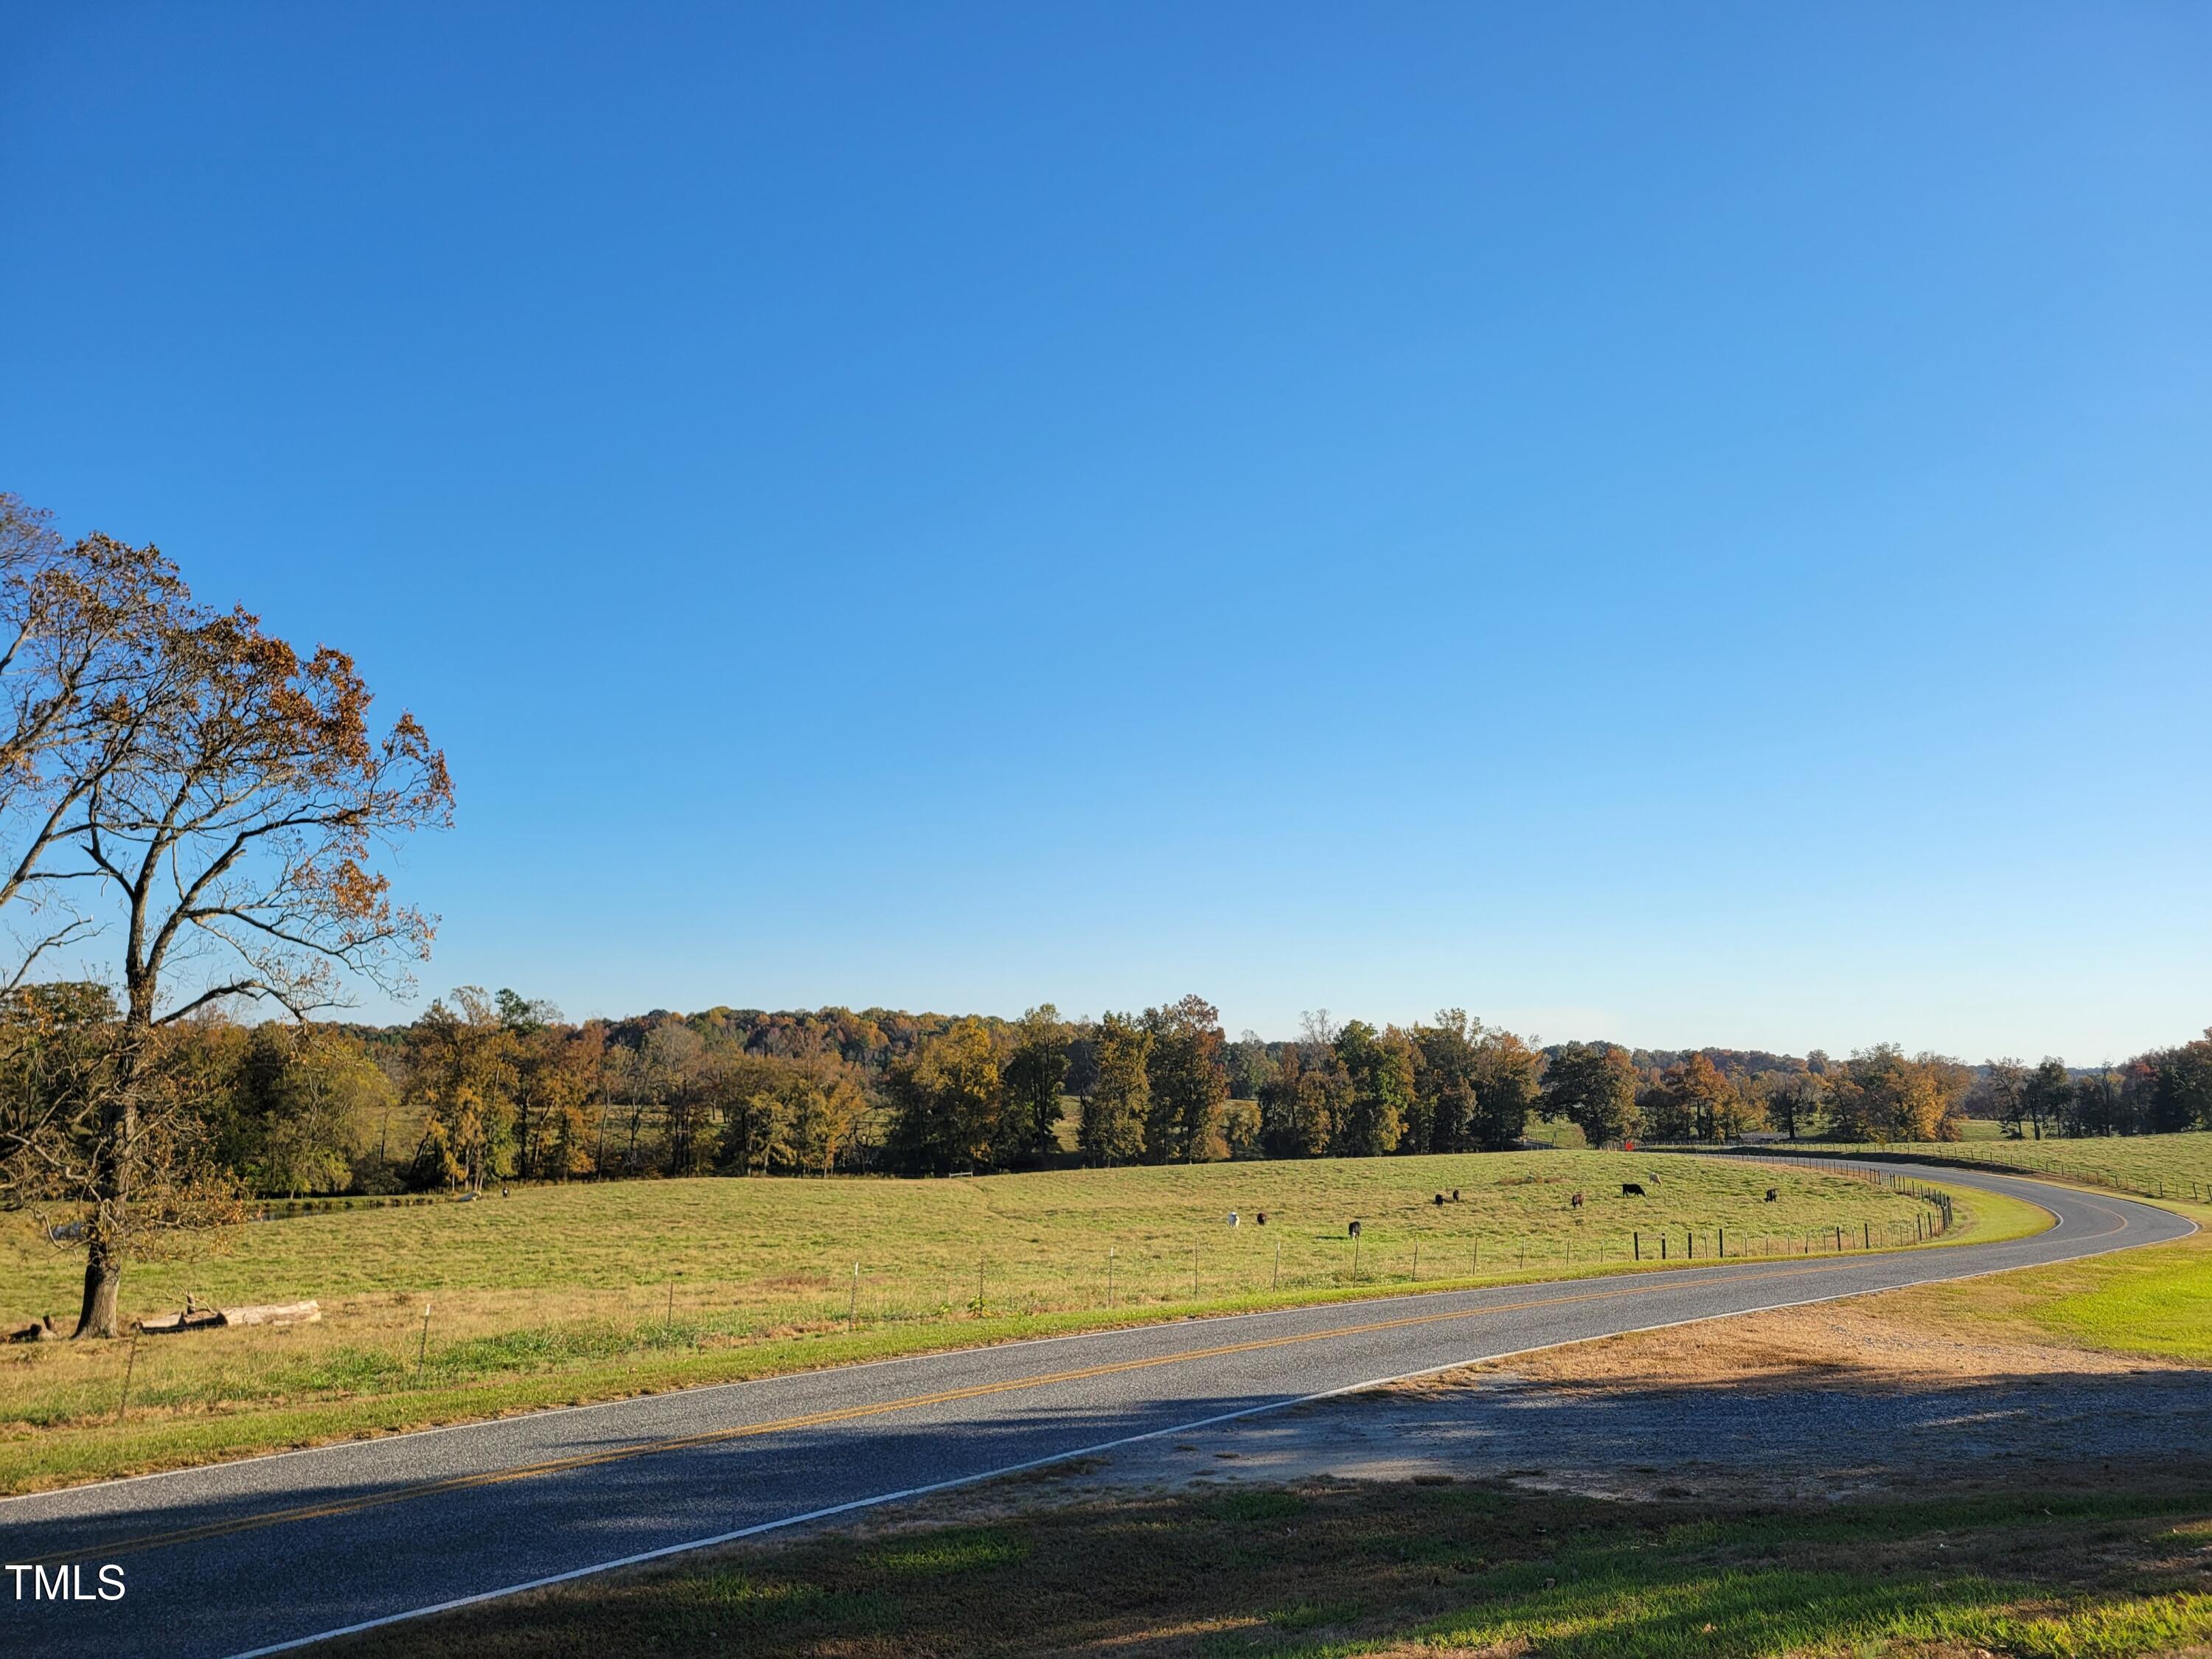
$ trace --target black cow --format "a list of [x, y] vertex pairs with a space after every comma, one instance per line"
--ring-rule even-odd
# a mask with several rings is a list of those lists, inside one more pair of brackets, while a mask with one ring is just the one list
[[1621, 1183], [1621, 1192], [1623, 1196], [1645, 1196], [1645, 1191], [1642, 1183], [1631, 1182]]

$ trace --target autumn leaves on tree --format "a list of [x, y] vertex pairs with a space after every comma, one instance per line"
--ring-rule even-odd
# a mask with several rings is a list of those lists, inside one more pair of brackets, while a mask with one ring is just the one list
[[[25, 1018], [17, 1042], [101, 1048], [97, 1066], [69, 1060], [74, 1087], [11, 1097], [0, 1137], [0, 1167], [17, 1194], [82, 1204], [88, 1263], [79, 1334], [113, 1334], [116, 1288], [126, 1257], [206, 1197], [201, 1126], [174, 1078], [166, 1033], [201, 1009], [231, 1000], [264, 1001], [300, 1017], [329, 1004], [339, 969], [397, 987], [409, 960], [428, 953], [430, 919], [393, 900], [375, 859], [399, 836], [449, 821], [453, 795], [443, 757], [410, 714], [378, 733], [369, 725], [370, 693], [349, 657], [325, 646], [303, 655], [245, 612], [202, 607], [160, 552], [94, 536], [66, 545], [13, 497], [0, 499], [0, 665], [7, 727], [0, 732], [0, 807], [10, 841], [0, 913], [16, 926], [5, 984]], [[82, 953], [98, 939], [120, 990], [112, 1019], [89, 992], [68, 999], [31, 987], [33, 971], [65, 946]]]

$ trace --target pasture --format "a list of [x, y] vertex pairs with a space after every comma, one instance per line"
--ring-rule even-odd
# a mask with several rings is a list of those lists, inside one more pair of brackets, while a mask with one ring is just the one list
[[1970, 1134], [1966, 1141], [1952, 1143], [1893, 1143], [1879, 1146], [1799, 1143], [1804, 1149], [1849, 1155], [1864, 1152], [1925, 1157], [2076, 1180], [2156, 1198], [2191, 1202], [2212, 1201], [2212, 1131], [2189, 1132], [2139, 1136], [2016, 1139]]
[[[326, 1316], [315, 1326], [228, 1330], [130, 1343], [40, 1344], [0, 1348], [0, 1491], [566, 1402], [1088, 1327], [1442, 1284], [1556, 1277], [1681, 1261], [1909, 1244], [1928, 1226], [1928, 1201], [1836, 1174], [1660, 1156], [1561, 1152], [1136, 1168], [928, 1181], [716, 1179], [533, 1188], [465, 1203], [342, 1210], [248, 1224], [198, 1257], [134, 1267], [123, 1286], [127, 1316], [173, 1310], [188, 1293], [216, 1304], [319, 1298]], [[80, 1259], [48, 1245], [21, 1213], [0, 1225], [0, 1321], [73, 1313]], [[2033, 1230], [2035, 1216], [1967, 1197], [1954, 1238]]]

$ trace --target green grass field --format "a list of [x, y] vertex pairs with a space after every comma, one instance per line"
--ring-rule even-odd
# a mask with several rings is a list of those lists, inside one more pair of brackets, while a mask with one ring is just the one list
[[1876, 1148], [1836, 1146], [1820, 1149], [1845, 1152], [1869, 1150], [1960, 1160], [1989, 1166], [2069, 1177], [2154, 1197], [2187, 1201], [2212, 1201], [2212, 1132], [2198, 1131], [2171, 1134], [2078, 1139], [2014, 1139], [1972, 1133], [1964, 1143], [1894, 1143]]
[[[313, 1327], [229, 1330], [129, 1342], [0, 1347], [0, 1492], [538, 1407], [1129, 1321], [1376, 1293], [1414, 1285], [1618, 1271], [1656, 1256], [1708, 1258], [1911, 1243], [1928, 1204], [1836, 1175], [1675, 1158], [1563, 1152], [1143, 1168], [936, 1181], [724, 1179], [541, 1188], [465, 1204], [349, 1210], [244, 1226], [219, 1254], [133, 1268], [124, 1282], [126, 1316], [176, 1308], [188, 1291], [217, 1304], [320, 1298], [327, 1317]], [[0, 1229], [0, 1319], [73, 1310], [80, 1259], [50, 1248], [19, 1214]], [[2033, 1230], [2035, 1212], [1969, 1200], [1954, 1237]], [[128, 1419], [117, 1424], [126, 1365], [131, 1368]], [[1643, 1181], [1648, 1197], [1623, 1197], [1622, 1181]]]

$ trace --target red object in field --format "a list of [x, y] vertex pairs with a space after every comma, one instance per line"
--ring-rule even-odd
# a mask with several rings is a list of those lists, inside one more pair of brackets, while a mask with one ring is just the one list
[[1636, 1143], [1632, 1139], [1624, 1139], [1623, 1146], [1623, 1151], [1634, 1151]]

